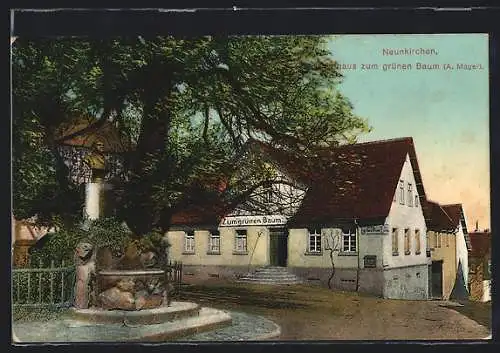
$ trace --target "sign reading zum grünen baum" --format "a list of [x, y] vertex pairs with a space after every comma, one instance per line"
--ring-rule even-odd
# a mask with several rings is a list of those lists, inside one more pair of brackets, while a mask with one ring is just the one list
[[286, 217], [281, 215], [266, 215], [264, 216], [231, 216], [223, 218], [220, 224], [221, 227], [242, 226], [268, 226], [285, 225], [287, 221]]

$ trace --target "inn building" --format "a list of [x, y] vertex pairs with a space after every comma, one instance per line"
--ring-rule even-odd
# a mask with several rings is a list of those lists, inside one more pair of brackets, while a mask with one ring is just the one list
[[268, 190], [262, 190], [248, 200], [258, 200], [271, 206], [265, 214], [251, 211], [243, 204], [234, 210], [225, 210], [217, 200], [202, 200], [174, 214], [171, 229], [167, 234], [170, 244], [170, 259], [183, 261], [184, 279], [204, 280], [214, 277], [236, 280], [257, 275], [262, 268], [279, 268], [303, 282], [328, 286], [334, 264], [335, 274], [330, 283], [334, 289], [371, 293], [386, 298], [419, 300], [429, 298], [431, 258], [427, 254], [427, 226], [422, 205], [427, 200], [412, 138], [396, 139], [346, 145], [330, 150], [326, 149], [318, 154], [318, 164], [304, 164], [285, 152], [262, 143], [257, 143], [259, 151], [276, 170], [279, 181]]

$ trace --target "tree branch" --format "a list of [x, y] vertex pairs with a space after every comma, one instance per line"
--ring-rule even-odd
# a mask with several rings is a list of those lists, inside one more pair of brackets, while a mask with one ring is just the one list
[[208, 144], [208, 138], [207, 133], [208, 135], [209, 117], [209, 109], [207, 104], [205, 104], [204, 109], [204, 117], [205, 117], [203, 133], [203, 138], [206, 144]]
[[216, 110], [222, 124], [233, 142], [234, 147], [238, 150], [242, 147], [240, 142], [234, 134], [234, 132], [231, 126], [231, 122], [226, 121], [226, 118], [222, 111], [221, 107], [217, 104]]
[[213, 69], [224, 78], [229, 83], [240, 99], [244, 101], [245, 105], [250, 111], [253, 114], [251, 119], [254, 127], [270, 135], [274, 139], [281, 141], [293, 147], [301, 144], [300, 140], [292, 136], [286, 134], [280, 133], [274, 129], [274, 127], [266, 121], [266, 116], [255, 105], [252, 99], [248, 97], [248, 93], [242, 88], [241, 84], [228, 69], [217, 67]]

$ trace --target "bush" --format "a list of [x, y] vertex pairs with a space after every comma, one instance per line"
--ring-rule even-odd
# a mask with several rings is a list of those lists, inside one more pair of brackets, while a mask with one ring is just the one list
[[93, 244], [96, 248], [103, 247], [108, 247], [116, 254], [123, 254], [125, 248], [132, 242], [142, 251], [153, 251], [160, 248], [163, 234], [156, 232], [151, 232], [140, 238], [135, 238], [132, 233], [124, 223], [114, 218], [102, 218], [95, 220], [88, 220], [84, 221], [81, 227], [63, 228], [54, 233], [48, 234], [37, 243], [30, 251], [31, 263], [37, 266], [40, 260], [43, 264], [48, 264], [53, 260], [58, 266], [63, 260], [67, 263], [74, 262], [74, 254], [77, 244], [82, 241], [88, 241]]
[[52, 260], [59, 264], [63, 260], [68, 263], [74, 261], [74, 254], [77, 244], [82, 241], [89, 241], [97, 247], [108, 246], [117, 250], [122, 249], [126, 242], [129, 241], [131, 234], [123, 223], [113, 218], [103, 218], [101, 219], [84, 221], [81, 226], [66, 228], [62, 227], [55, 233], [48, 234], [37, 243], [30, 251], [31, 264], [37, 265], [41, 261], [48, 264]]

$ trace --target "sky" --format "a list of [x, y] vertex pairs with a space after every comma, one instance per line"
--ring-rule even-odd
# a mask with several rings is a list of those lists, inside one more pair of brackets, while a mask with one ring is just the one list
[[[428, 198], [441, 204], [462, 203], [469, 231], [474, 230], [477, 220], [481, 229], [490, 228], [489, 128], [488, 36], [484, 34], [433, 34], [429, 35], [342, 35], [333, 37], [328, 45], [336, 61], [344, 67], [341, 71], [345, 77], [338, 89], [352, 102], [356, 114], [367, 119], [374, 130], [360, 138], [360, 142], [402, 137], [413, 137], [425, 191]], [[424, 49], [428, 54], [407, 51], [401, 55], [384, 55], [384, 49], [398, 50], [405, 49]], [[427, 69], [417, 68], [417, 63], [428, 65], [439, 64], [439, 68]], [[457, 67], [460, 64], [477, 65], [469, 70]], [[411, 64], [411, 68], [400, 66], [392, 70], [392, 64]], [[378, 64], [374, 69], [363, 65]]]

